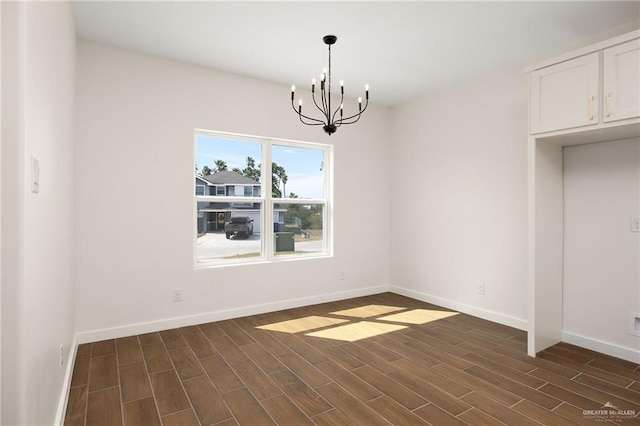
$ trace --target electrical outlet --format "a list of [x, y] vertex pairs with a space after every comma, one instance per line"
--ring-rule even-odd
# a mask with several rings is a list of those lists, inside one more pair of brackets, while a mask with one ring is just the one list
[[640, 232], [640, 216], [630, 217], [631, 232]]
[[485, 295], [485, 284], [483, 283], [479, 283], [477, 287], [477, 294], [481, 295]]
[[174, 289], [173, 294], [173, 302], [181, 302], [182, 300], [182, 290], [181, 288], [179, 289]]
[[64, 344], [60, 344], [59, 351], [59, 366], [62, 368], [64, 365]]

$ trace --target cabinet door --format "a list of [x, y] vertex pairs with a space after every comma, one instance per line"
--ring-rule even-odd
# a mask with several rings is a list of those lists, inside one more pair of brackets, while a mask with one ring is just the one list
[[603, 81], [604, 93], [604, 121], [607, 122], [640, 116], [640, 40], [633, 40], [626, 43], [606, 49], [604, 53]]
[[538, 133], [596, 124], [598, 120], [599, 52], [577, 58], [535, 71], [531, 75], [531, 133]]

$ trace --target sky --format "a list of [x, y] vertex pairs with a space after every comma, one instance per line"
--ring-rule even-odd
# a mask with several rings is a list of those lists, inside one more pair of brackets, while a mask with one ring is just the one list
[[[272, 149], [272, 161], [285, 168], [288, 178], [285, 190], [287, 195], [292, 192], [296, 194], [301, 198], [323, 198], [323, 151], [319, 149], [312, 149], [273, 144]], [[195, 159], [199, 172], [206, 165], [212, 169], [216, 168], [214, 160], [220, 159], [226, 162], [229, 170], [235, 168], [244, 169], [246, 165], [246, 157], [252, 157], [258, 166], [262, 161], [261, 143], [251, 141], [226, 138], [210, 135], [196, 135], [196, 144]]]

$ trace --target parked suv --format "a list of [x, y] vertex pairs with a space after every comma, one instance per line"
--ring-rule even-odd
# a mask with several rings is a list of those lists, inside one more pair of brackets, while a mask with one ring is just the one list
[[253, 220], [248, 217], [237, 216], [239, 217], [232, 217], [229, 222], [225, 224], [225, 230], [226, 238], [230, 239], [232, 235], [236, 238], [243, 238], [247, 239], [251, 235], [253, 234]]

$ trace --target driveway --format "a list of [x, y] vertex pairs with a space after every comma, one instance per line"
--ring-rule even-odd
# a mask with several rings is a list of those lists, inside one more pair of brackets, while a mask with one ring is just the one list
[[[197, 245], [198, 259], [204, 259], [223, 258], [237, 256], [249, 256], [254, 253], [258, 256], [261, 248], [260, 234], [255, 234], [246, 239], [237, 239], [232, 238], [227, 240], [224, 233], [208, 233], [197, 239]], [[295, 242], [295, 252], [321, 252], [323, 248], [323, 242], [319, 240]]]

